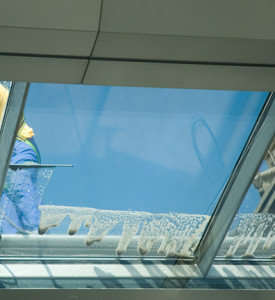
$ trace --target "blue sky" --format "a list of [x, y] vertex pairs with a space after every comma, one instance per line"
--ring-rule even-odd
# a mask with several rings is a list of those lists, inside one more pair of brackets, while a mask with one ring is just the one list
[[[103, 209], [148, 211], [153, 213], [166, 212], [176, 212], [202, 214], [211, 213], [215, 201], [232, 170], [266, 98], [267, 93], [253, 92], [191, 90], [146, 88], [116, 87], [44, 84], [31, 84], [25, 110], [26, 122], [34, 129], [36, 141], [39, 146], [43, 164], [72, 164], [74, 168], [56, 168], [44, 196], [44, 204], [91, 207]], [[257, 193], [252, 190], [251, 195], [257, 199]]]

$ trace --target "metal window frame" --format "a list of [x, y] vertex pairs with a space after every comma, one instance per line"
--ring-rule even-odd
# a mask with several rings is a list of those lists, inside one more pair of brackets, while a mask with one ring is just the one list
[[[212, 216], [207, 228], [199, 244], [196, 254], [195, 260], [188, 260], [180, 259], [176, 262], [179, 264], [190, 262], [197, 266], [204, 277], [206, 276], [238, 210], [258, 168], [275, 134], [275, 108], [274, 93], [271, 93], [268, 98], [255, 126], [237, 163], [230, 177]], [[22, 116], [29, 88], [29, 83], [14, 83], [12, 87], [1, 129], [0, 136], [0, 149], [1, 153], [0, 162], [0, 171], [2, 175], [0, 182], [0, 193], [4, 184], [6, 174], [9, 166], [9, 162], [21, 116]], [[167, 281], [165, 281], [164, 286], [166, 285]]]
[[5, 181], [6, 175], [8, 170], [10, 158], [12, 154], [12, 152], [20, 122], [21, 117], [23, 114], [25, 104], [28, 92], [29, 87], [29, 83], [21, 82], [17, 82], [12, 84], [3, 119], [2, 124], [0, 131], [0, 154], [1, 152], [0, 161], [0, 172], [1, 176], [0, 181], [0, 196], [2, 192]]
[[242, 152], [242, 153], [225, 187], [204, 234], [198, 246], [195, 262], [204, 276], [206, 276], [218, 252], [235, 217], [249, 187], [275, 135], [275, 93], [270, 93], [259, 117]]
[[244, 290], [214, 290], [208, 289], [196, 290], [174, 289], [162, 290], [164, 289], [84, 289], [80, 290], [75, 288], [73, 289], [44, 289], [16, 289], [18, 290], [11, 289], [1, 290], [0, 296], [4, 299], [39, 299], [44, 300], [48, 299], [57, 300], [61, 299], [82, 300], [95, 299], [108, 300], [106, 299], [123, 300], [129, 299], [136, 300], [141, 300], [139, 299], [148, 300], [155, 299], [164, 300], [168, 299], [173, 300], [179, 300], [184, 299], [189, 300], [210, 299], [217, 300], [222, 299], [227, 300], [231, 299], [240, 300], [246, 299], [255, 300], [261, 299], [270, 300], [274, 300], [274, 291], [268, 290], [254, 290], [250, 291]]

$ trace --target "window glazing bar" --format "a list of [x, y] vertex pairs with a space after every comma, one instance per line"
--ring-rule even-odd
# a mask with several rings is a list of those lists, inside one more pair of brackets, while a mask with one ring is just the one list
[[216, 208], [214, 212], [204, 235], [198, 247], [196, 262], [202, 274], [206, 276], [229, 229], [250, 185], [275, 134], [275, 108], [274, 93], [271, 93], [268, 98], [255, 126], [231, 175], [227, 183]]
[[12, 154], [13, 148], [20, 122], [21, 117], [23, 113], [26, 99], [28, 91], [29, 85], [28, 83], [19, 82], [13, 83], [10, 92], [0, 132], [0, 186], [0, 195], [2, 194], [2, 190], [5, 182], [6, 176], [7, 171], [9, 166], [9, 161]]
[[270, 300], [274, 300], [274, 290], [223, 290], [215, 289], [217, 290], [209, 289], [182, 289], [174, 288], [165, 290], [161, 289], [124, 288], [86, 288], [80, 289], [74, 286], [70, 288], [44, 288], [46, 287], [32, 289], [28, 288], [23, 289], [19, 288], [9, 289], [0, 289], [0, 295], [1, 299], [23, 299], [34, 300], [39, 299], [43, 300], [47, 299], [56, 300], [65, 299], [78, 300], [76, 299], [82, 300], [99, 299], [104, 300], [108, 299], [117, 300], [131, 299], [132, 300], [150, 300], [154, 299], [163, 300], [196, 300], [207, 299], [216, 300], [225, 299], [244, 300], [242, 299], [257, 300], [261, 299]]

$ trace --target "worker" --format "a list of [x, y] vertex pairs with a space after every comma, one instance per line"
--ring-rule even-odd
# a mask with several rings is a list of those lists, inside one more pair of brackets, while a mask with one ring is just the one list
[[[40, 212], [38, 208], [40, 198], [37, 183], [36, 169], [32, 168], [20, 168], [10, 172], [5, 184], [1, 198], [0, 205], [0, 222], [1, 226], [0, 229], [2, 233], [12, 234], [13, 233], [29, 233], [37, 231], [40, 219]], [[10, 164], [27, 164], [40, 164], [41, 162], [39, 151], [35, 142], [33, 129], [26, 124], [24, 117], [21, 120], [20, 127], [16, 139], [11, 158]], [[3, 113], [8, 97], [8, 90], [6, 89], [0, 84], [0, 119]]]
[[1, 127], [2, 119], [4, 114], [7, 101], [9, 93], [9, 92], [1, 83], [0, 86], [0, 125]]

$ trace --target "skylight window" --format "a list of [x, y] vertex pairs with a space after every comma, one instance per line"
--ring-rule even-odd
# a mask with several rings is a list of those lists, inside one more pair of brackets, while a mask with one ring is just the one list
[[[104, 242], [105, 237], [118, 237], [118, 245], [110, 255], [119, 254], [127, 254], [127, 248], [131, 241], [139, 237], [136, 255], [153, 254], [192, 257], [226, 182], [229, 177], [267, 97], [267, 93], [168, 89], [36, 84], [31, 84], [24, 112], [25, 121], [35, 134], [34, 138], [41, 154], [42, 164], [71, 164], [73, 168], [56, 168], [44, 194], [45, 185], [41, 188], [40, 182], [48, 169], [36, 167], [35, 172], [28, 167], [13, 171], [22, 180], [18, 172], [25, 173], [23, 182], [27, 185], [26, 173], [32, 172], [29, 177], [40, 191], [39, 199], [39, 208], [42, 212], [39, 233], [53, 235], [79, 234], [83, 236], [86, 246], [91, 246], [95, 242]], [[19, 212], [17, 206], [14, 213], [10, 213], [10, 219]], [[11, 189], [19, 190], [15, 183]], [[14, 230], [5, 233], [18, 232]], [[29, 186], [28, 191], [33, 189]]]
[[[209, 272], [210, 279], [219, 268], [211, 265], [218, 251], [217, 262], [239, 259], [274, 259], [274, 175], [274, 143], [269, 147], [263, 164], [259, 170], [234, 221], [233, 220], [264, 152], [274, 135], [274, 105], [273, 96], [264, 92], [250, 92], [117, 87], [50, 84], [32, 84], [16, 83], [11, 88], [1, 132], [0, 146], [7, 165], [0, 164], [2, 172], [8, 174], [2, 183], [1, 210], [1, 258], [5, 261], [19, 259], [41, 263], [51, 278], [97, 276], [97, 268], [107, 276], [134, 278], [127, 264], [135, 269], [138, 278], [156, 278], [155, 268], [162, 270], [157, 280], [165, 280], [159, 285], [166, 287], [169, 281], [204, 277]], [[93, 264], [93, 274], [81, 266], [74, 274], [68, 271], [72, 260], [78, 262], [87, 261]], [[10, 266], [5, 265], [0, 276], [11, 277]], [[14, 264], [12, 274], [21, 274]], [[94, 265], [94, 261], [100, 261], [103, 266]], [[51, 260], [57, 262], [57, 266], [50, 264]], [[113, 262], [106, 267], [103, 262]], [[37, 274], [32, 276], [40, 277], [41, 269]]]

